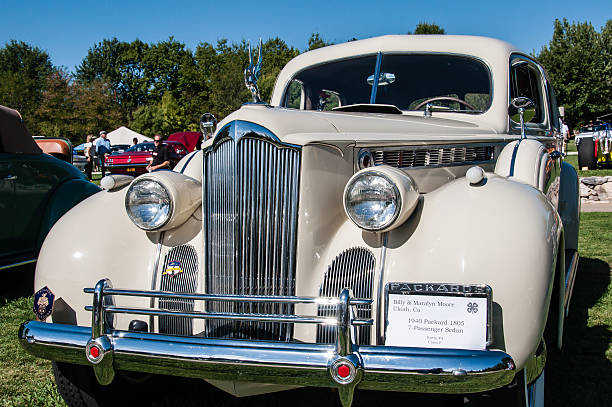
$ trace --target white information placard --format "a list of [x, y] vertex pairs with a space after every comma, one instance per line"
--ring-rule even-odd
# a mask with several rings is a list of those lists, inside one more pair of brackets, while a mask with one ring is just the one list
[[485, 350], [487, 341], [487, 298], [477, 297], [422, 295], [406, 295], [388, 293], [386, 338], [385, 345], [394, 346], [460, 349]]

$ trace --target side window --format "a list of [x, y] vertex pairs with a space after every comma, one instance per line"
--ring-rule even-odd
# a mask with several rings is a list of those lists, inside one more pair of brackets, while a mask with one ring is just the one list
[[556, 94], [552, 85], [548, 80], [547, 82], [548, 93], [548, 98], [550, 107], [551, 127], [556, 129], [558, 132], [560, 129], [560, 119], [559, 110], [557, 102]]
[[544, 110], [546, 106], [544, 102], [542, 79], [539, 71], [533, 64], [521, 59], [516, 59], [512, 62], [510, 74], [510, 99], [518, 97], [526, 97], [532, 100], [536, 106], [536, 113], [529, 123], [543, 123], [545, 119]]
[[304, 103], [304, 94], [303, 85], [301, 81], [296, 80], [292, 80], [287, 90], [285, 103], [285, 107], [295, 109], [303, 109]]

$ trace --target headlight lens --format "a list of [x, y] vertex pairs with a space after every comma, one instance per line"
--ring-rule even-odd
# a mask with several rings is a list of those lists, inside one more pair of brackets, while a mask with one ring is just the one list
[[169, 219], [172, 212], [172, 201], [169, 193], [165, 187], [160, 183], [154, 180], [148, 179], [142, 179], [132, 183], [127, 192], [125, 202], [127, 213], [131, 220], [139, 227], [145, 230], [154, 230], [159, 228], [166, 224]]
[[345, 198], [345, 206], [348, 216], [361, 228], [374, 231], [383, 229], [391, 224], [398, 216], [401, 206], [401, 201], [399, 191], [393, 182], [388, 178], [380, 173], [372, 172], [365, 172], [353, 179], [346, 189]]

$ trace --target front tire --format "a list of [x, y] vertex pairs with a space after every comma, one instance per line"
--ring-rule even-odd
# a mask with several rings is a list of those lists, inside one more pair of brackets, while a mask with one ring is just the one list
[[95, 407], [125, 405], [149, 405], [167, 393], [168, 384], [176, 378], [156, 375], [117, 371], [112, 383], [107, 386], [99, 385], [91, 366], [79, 365], [57, 362], [52, 362], [53, 371], [58, 391], [68, 406], [73, 407]]
[[100, 393], [100, 386], [96, 381], [92, 367], [80, 365], [75, 365], [57, 362], [52, 362], [53, 371], [58, 391], [68, 406], [73, 407], [98, 407], [104, 405], [99, 403]]

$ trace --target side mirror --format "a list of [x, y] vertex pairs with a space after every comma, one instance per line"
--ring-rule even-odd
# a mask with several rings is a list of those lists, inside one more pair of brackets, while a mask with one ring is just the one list
[[212, 137], [216, 129], [217, 123], [217, 119], [210, 113], [206, 113], [201, 116], [200, 123], [200, 130], [204, 137], [204, 141]]
[[521, 129], [521, 138], [525, 138], [525, 123], [531, 121], [535, 117], [536, 111], [536, 107], [533, 101], [528, 98], [524, 97], [519, 97], [512, 99], [508, 108], [508, 113], [511, 119], [515, 122], [520, 123]]

